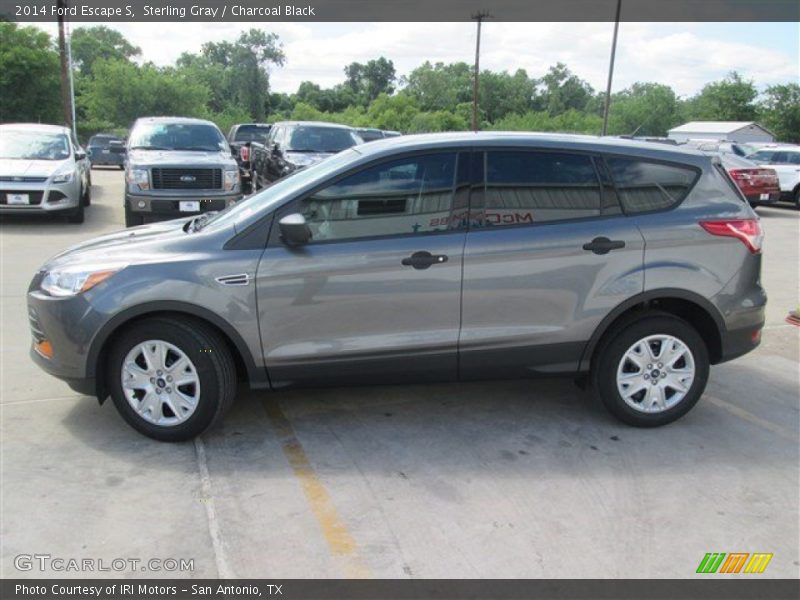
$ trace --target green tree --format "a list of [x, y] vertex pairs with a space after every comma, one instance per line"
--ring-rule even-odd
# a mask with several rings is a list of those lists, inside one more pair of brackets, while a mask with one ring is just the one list
[[530, 110], [533, 96], [535, 92], [535, 84], [528, 76], [525, 70], [519, 69], [512, 75], [506, 72], [496, 73], [488, 70], [481, 73], [480, 84], [480, 107], [483, 117], [491, 123], [511, 113], [516, 113], [520, 114]]
[[100, 59], [127, 61], [141, 54], [141, 49], [133, 45], [119, 32], [104, 26], [96, 26], [92, 27], [79, 27], [74, 30], [71, 37], [71, 47], [73, 63], [82, 75], [89, 75], [95, 62]]
[[669, 129], [681, 123], [682, 119], [679, 101], [673, 90], [669, 86], [656, 83], [635, 83], [630, 87], [612, 96], [609, 117], [609, 134], [621, 134], [651, 136], [666, 136]]
[[91, 75], [79, 100], [89, 122], [108, 123], [125, 126], [130, 125], [137, 117], [173, 115], [196, 117], [208, 117], [209, 112], [206, 106], [208, 91], [204, 84], [185, 76], [182, 71], [171, 68], [159, 68], [149, 62], [141, 67], [126, 61], [100, 59], [95, 62]]
[[377, 98], [379, 94], [393, 94], [396, 77], [395, 69], [392, 61], [381, 57], [369, 61], [365, 64], [354, 62], [344, 68], [346, 79], [346, 85], [365, 106]]
[[59, 58], [49, 35], [35, 27], [19, 27], [16, 23], [0, 22], [0, 122], [21, 121], [59, 123], [64, 122], [61, 107]]
[[554, 66], [550, 67], [547, 74], [537, 81], [539, 91], [534, 100], [534, 107], [538, 110], [546, 110], [550, 115], [554, 116], [569, 110], [584, 111], [595, 93], [589, 84], [572, 73], [565, 64], [559, 62]]
[[472, 99], [472, 74], [471, 67], [463, 62], [447, 64], [439, 62], [434, 65], [427, 61], [410, 73], [405, 80], [406, 87], [404, 91], [414, 98], [422, 111], [453, 110], [459, 103], [469, 103]]
[[776, 135], [777, 139], [785, 142], [800, 143], [800, 85], [795, 82], [781, 85], [774, 85], [767, 87], [759, 107], [759, 116], [761, 123]]
[[706, 84], [698, 95], [688, 101], [688, 106], [690, 118], [697, 120], [730, 121], [754, 121], [758, 113], [755, 101], [758, 94], [753, 81], [743, 79], [735, 70], [722, 80]]

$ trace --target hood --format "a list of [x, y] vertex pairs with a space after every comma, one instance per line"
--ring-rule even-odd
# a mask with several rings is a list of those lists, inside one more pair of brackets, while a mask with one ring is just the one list
[[213, 167], [236, 166], [236, 161], [229, 152], [219, 151], [210, 152], [196, 151], [154, 150], [133, 150], [128, 152], [127, 159], [129, 164], [139, 167], [167, 167], [171, 166], [200, 167], [206, 166]]
[[48, 177], [61, 167], [71, 162], [70, 159], [60, 160], [44, 160], [22, 159], [0, 159], [0, 176]]
[[184, 231], [184, 225], [194, 217], [187, 217], [179, 219], [145, 225], [114, 232], [85, 241], [71, 247], [48, 260], [43, 269], [48, 270], [76, 263], [87, 263], [122, 262], [141, 263], [161, 259], [171, 254], [170, 249], [173, 242], [186, 239], [188, 234]]

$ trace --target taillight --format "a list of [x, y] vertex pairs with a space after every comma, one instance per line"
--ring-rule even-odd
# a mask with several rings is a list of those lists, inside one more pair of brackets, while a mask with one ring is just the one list
[[242, 161], [249, 161], [249, 152], [250, 150], [248, 146], [244, 146], [240, 147], [240, 157]]
[[732, 169], [728, 172], [734, 180], [739, 181], [748, 181], [752, 178], [753, 174], [751, 169]]
[[726, 220], [700, 221], [701, 227], [712, 235], [726, 237], [732, 237], [740, 240], [748, 249], [753, 254], [758, 254], [761, 250], [764, 234], [758, 219], [737, 219], [735, 220]]

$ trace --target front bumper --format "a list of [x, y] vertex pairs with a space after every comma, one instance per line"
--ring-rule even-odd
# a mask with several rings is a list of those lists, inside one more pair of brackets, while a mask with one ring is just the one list
[[[242, 191], [238, 191], [222, 194], [218, 193], [204, 194], [201, 190], [196, 193], [177, 195], [150, 195], [125, 193], [125, 203], [132, 212], [146, 216], [173, 218], [180, 216], [190, 216], [212, 211], [221, 210], [243, 198]], [[182, 210], [187, 205], [182, 205], [181, 202], [197, 202], [200, 210]]]
[[[57, 184], [46, 182], [37, 183], [19, 182], [10, 182], [6, 181], [0, 182], [0, 213], [7, 214], [25, 214], [59, 212], [76, 208], [81, 200], [80, 181], [76, 178], [69, 182]], [[12, 204], [12, 195], [27, 197], [28, 204]]]

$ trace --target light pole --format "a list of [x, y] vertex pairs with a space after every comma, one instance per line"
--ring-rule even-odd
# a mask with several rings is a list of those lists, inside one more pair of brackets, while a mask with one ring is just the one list
[[609, 69], [604, 108], [602, 132], [603, 137], [607, 134], [608, 121], [614, 67], [617, 41], [621, 9], [621, 4], [622, 0], [617, 0], [616, 14], [610, 59]]
[[73, 125], [70, 76], [70, 69], [68, 63], [68, 57], [66, 37], [65, 32], [64, 15], [66, 7], [66, 0], [58, 0], [57, 5], [59, 9], [58, 16], [58, 40], [60, 60], [61, 88], [63, 111], [63, 117], [65, 125], [72, 129]]
[[472, 130], [478, 132], [478, 115], [479, 93], [479, 76], [480, 78], [479, 67], [481, 28], [483, 20], [492, 16], [486, 11], [480, 11], [471, 16], [472, 19], [477, 21], [477, 30], [476, 47], [474, 72], [473, 91]]

